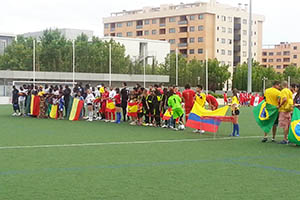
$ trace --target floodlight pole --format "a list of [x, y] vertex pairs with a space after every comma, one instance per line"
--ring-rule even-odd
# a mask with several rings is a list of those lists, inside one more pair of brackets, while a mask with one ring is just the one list
[[112, 65], [111, 61], [112, 47], [111, 42], [109, 45], [109, 85], [111, 88], [112, 82], [111, 78], [112, 80], [111, 70], [111, 66], [112, 68], [111, 63]]
[[178, 82], [178, 48], [176, 48], [176, 85], [177, 87], [179, 83]]
[[268, 80], [268, 78], [264, 77], [263, 78], [263, 93], [265, 93], [266, 84], [266, 80]]
[[36, 49], [35, 45], [36, 47], [35, 38], [33, 41], [33, 84], [35, 87], [36, 75], [35, 71], [36, 73], [36, 61], [35, 63], [36, 57]]
[[144, 89], [146, 86], [146, 45], [144, 45], [144, 55], [142, 56], [144, 56], [143, 60], [144, 74]]
[[292, 77], [288, 76], [288, 88], [290, 88], [291, 82], [291, 78]]
[[248, 54], [248, 85], [247, 89], [248, 93], [251, 93], [252, 91], [252, 0], [249, 0], [249, 30], [248, 37], [249, 35]]
[[73, 79], [73, 89], [75, 86], [75, 40], [73, 40], [72, 43], [72, 63], [73, 71], [72, 69], [73, 73], [72, 75], [73, 75], [72, 81]]
[[206, 50], [206, 74], [205, 72], [206, 76], [206, 96], [208, 93], [208, 89], [209, 91], [208, 84], [209, 86], [208, 81], [208, 50]]

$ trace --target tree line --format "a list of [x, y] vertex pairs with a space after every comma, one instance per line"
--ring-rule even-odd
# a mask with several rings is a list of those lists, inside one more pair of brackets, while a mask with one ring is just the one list
[[[97, 37], [93, 37], [90, 42], [87, 36], [83, 34], [76, 38], [75, 43], [76, 66], [75, 67], [76, 72], [97, 73], [109, 73], [109, 47], [111, 44], [112, 52], [112, 73], [121, 74], [144, 74], [143, 61], [139, 60], [134, 60], [125, 54], [125, 46], [112, 40], [108, 41], [101, 40]], [[57, 30], [50, 30], [44, 30], [43, 34], [36, 43], [36, 71], [66, 72], [72, 72], [72, 41], [67, 39]], [[0, 70], [21, 70], [32, 71], [33, 38], [26, 38], [22, 36], [17, 36], [16, 40], [9, 46], [5, 49], [5, 53], [0, 56]], [[183, 55], [179, 54], [178, 58], [179, 80], [178, 78], [179, 86], [184, 86], [187, 82], [194, 86], [200, 84], [205, 85], [205, 69], [206, 63], [198, 60], [194, 60], [188, 61]], [[284, 79], [288, 76], [292, 76], [294, 79], [298, 79], [300, 72], [297, 68], [291, 66], [286, 69], [283, 75], [276, 73], [273, 68], [265, 68], [255, 61], [253, 67], [253, 91], [262, 91], [262, 78], [265, 77], [269, 80], [280, 80]], [[209, 89], [213, 91], [222, 89], [227, 80], [232, 77], [228, 70], [229, 65], [223, 65], [216, 59], [210, 59], [208, 63], [209, 85]], [[172, 53], [165, 58], [165, 63], [159, 64], [155, 61], [146, 65], [146, 74], [159, 75], [169, 75], [170, 79], [170, 84], [174, 85], [176, 82], [176, 55]], [[241, 90], [247, 90], [247, 64], [245, 63], [236, 67], [233, 76], [233, 83], [232, 87]]]

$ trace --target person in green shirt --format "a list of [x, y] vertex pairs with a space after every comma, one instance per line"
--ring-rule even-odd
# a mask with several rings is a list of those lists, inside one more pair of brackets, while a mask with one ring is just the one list
[[[183, 119], [184, 111], [181, 104], [182, 100], [178, 95], [174, 94], [174, 90], [171, 90], [170, 92], [170, 96], [168, 100], [168, 106], [172, 108], [173, 115], [172, 116], [173, 120], [177, 121], [175, 120], [178, 118], [179, 118], [179, 122], [181, 126], [183, 123]], [[178, 130], [174, 125], [174, 130]]]

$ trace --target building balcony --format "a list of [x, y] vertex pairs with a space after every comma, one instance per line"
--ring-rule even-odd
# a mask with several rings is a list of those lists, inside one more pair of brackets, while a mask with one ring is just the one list
[[179, 42], [178, 47], [187, 47], [188, 45], [188, 43], [180, 43]]
[[235, 45], [234, 48], [235, 53], [236, 52], [240, 52], [241, 50], [241, 46], [239, 45]]
[[143, 27], [143, 25], [138, 25], [137, 24], [136, 29], [142, 29]]
[[241, 41], [241, 36], [239, 35], [235, 35], [234, 37], [234, 41]]
[[188, 21], [186, 20], [182, 21], [180, 21], [179, 20], [178, 25], [187, 25], [188, 23]]
[[167, 25], [165, 23], [161, 23], [160, 26], [161, 27], [165, 27]]
[[115, 28], [112, 27], [110, 30], [113, 31], [115, 31]]
[[234, 30], [240, 30], [241, 28], [241, 24], [234, 24]]

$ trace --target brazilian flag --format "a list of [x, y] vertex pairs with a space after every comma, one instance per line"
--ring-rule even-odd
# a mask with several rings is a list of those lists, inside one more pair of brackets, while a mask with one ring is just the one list
[[300, 110], [298, 108], [294, 108], [293, 114], [292, 117], [291, 124], [288, 137], [289, 142], [299, 145], [300, 145]]
[[276, 106], [269, 104], [264, 101], [262, 101], [258, 106], [254, 107], [253, 111], [254, 117], [257, 123], [260, 127], [265, 133], [269, 133], [271, 130], [278, 116], [278, 110]]

